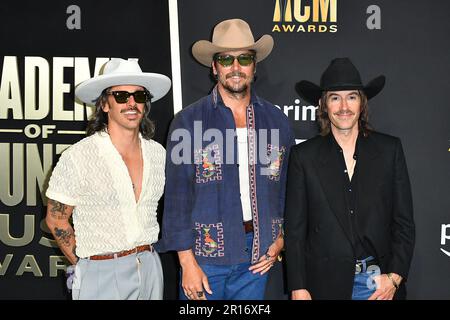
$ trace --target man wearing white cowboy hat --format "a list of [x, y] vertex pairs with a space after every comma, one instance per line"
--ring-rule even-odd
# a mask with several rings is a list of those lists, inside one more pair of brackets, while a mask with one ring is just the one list
[[[150, 104], [163, 97], [170, 90], [171, 82], [164, 74], [143, 73], [137, 62], [120, 59], [113, 59], [106, 63], [100, 75], [85, 81], [76, 87], [75, 94], [78, 99], [87, 104], [95, 104], [95, 113], [88, 123], [87, 137], [67, 149], [61, 156], [52, 174], [47, 192], [48, 204], [46, 221], [62, 252], [76, 268], [72, 286], [72, 299], [162, 299], [163, 289], [163, 278], [160, 260], [152, 245], [157, 241], [159, 230], [156, 214], [158, 202], [163, 193], [164, 183], [165, 150], [161, 145], [151, 139], [154, 133], [154, 125], [147, 117], [150, 110]], [[73, 217], [73, 229], [69, 221], [69, 217]]]
[[413, 253], [415, 234], [411, 191], [407, 168], [401, 143], [398, 138], [375, 132], [368, 125], [368, 101], [382, 90], [385, 82], [385, 76], [379, 76], [364, 86], [358, 71], [349, 58], [338, 58], [333, 60], [321, 77], [320, 86], [308, 81], [300, 81], [296, 87], [300, 95], [310, 102], [319, 104], [318, 114], [321, 131], [320, 135], [292, 148], [289, 164], [285, 219], [286, 258], [288, 287], [292, 292], [292, 299], [323, 299], [388, 300], [394, 298], [404, 298], [406, 294], [404, 284], [407, 277]]
[[[267, 34], [255, 42], [249, 26], [244, 20], [232, 19], [218, 23], [214, 29], [212, 42], [204, 40], [196, 42], [192, 49], [193, 56], [202, 64], [211, 68], [218, 82], [211, 93], [180, 112], [172, 122], [167, 145], [167, 154], [171, 156], [178, 150], [178, 132], [186, 129], [195, 139], [196, 123], [201, 125], [201, 136], [213, 131], [221, 137], [214, 141], [189, 141], [189, 154], [195, 163], [179, 163], [171, 158], [167, 160], [166, 175], [167, 179], [162, 230], [162, 243], [166, 250], [177, 250], [182, 270], [180, 293], [180, 299], [263, 299], [267, 275], [283, 247], [282, 224], [288, 152], [294, 140], [288, 119], [277, 107], [254, 94], [252, 84], [257, 62], [267, 58], [273, 47], [273, 38]], [[231, 131], [231, 138], [226, 134]]]

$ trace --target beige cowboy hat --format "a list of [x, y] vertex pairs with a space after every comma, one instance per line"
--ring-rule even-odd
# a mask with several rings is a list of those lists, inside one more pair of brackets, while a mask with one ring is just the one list
[[255, 43], [253, 35], [249, 26], [246, 22], [240, 19], [231, 19], [223, 21], [216, 25], [213, 32], [212, 41], [202, 40], [195, 42], [192, 48], [192, 54], [201, 64], [210, 67], [215, 53], [228, 51], [249, 50], [254, 50], [256, 53], [256, 60], [257, 62], [261, 61], [267, 57], [273, 49], [274, 43], [273, 38], [269, 35], [264, 35]]
[[102, 67], [99, 75], [83, 82], [75, 88], [75, 95], [78, 99], [87, 104], [93, 104], [101, 94], [103, 90], [111, 86], [124, 85], [135, 85], [144, 87], [150, 92], [153, 97], [150, 102], [154, 102], [166, 95], [171, 86], [171, 80], [165, 75], [154, 73], [144, 73], [136, 60], [126, 60], [118, 58], [113, 58]]

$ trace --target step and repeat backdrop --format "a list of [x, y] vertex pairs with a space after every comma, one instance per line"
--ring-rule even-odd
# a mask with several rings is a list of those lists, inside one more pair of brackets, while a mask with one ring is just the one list
[[[298, 143], [317, 135], [316, 114], [317, 107], [299, 97], [294, 88], [296, 81], [308, 80], [318, 83], [322, 72], [334, 57], [350, 57], [360, 71], [364, 83], [382, 73], [388, 78], [384, 90], [370, 102], [370, 122], [375, 129], [401, 138], [407, 160], [413, 191], [417, 241], [408, 284], [409, 299], [450, 299], [450, 110], [448, 99], [450, 84], [449, 2], [445, 0], [422, 1], [416, 0], [238, 0], [221, 1], [217, 0], [131, 0], [118, 5], [106, 0], [36, 1], [19, 0], [3, 3], [0, 7], [0, 186], [0, 299], [68, 299], [64, 278], [65, 260], [44, 223], [46, 204], [45, 192], [50, 174], [60, 155], [67, 147], [83, 138], [86, 121], [93, 110], [74, 100], [74, 87], [84, 80], [98, 74], [100, 67], [112, 57], [138, 59], [143, 71], [167, 74], [173, 81], [172, 91], [152, 106], [151, 117], [157, 125], [156, 141], [165, 144], [168, 127], [175, 113], [210, 92], [214, 84], [209, 69], [196, 62], [191, 53], [192, 44], [200, 39], [211, 40], [213, 26], [224, 19], [241, 18], [249, 23], [256, 38], [268, 33], [274, 38], [275, 46], [270, 56], [257, 65], [255, 89], [259, 95], [275, 104], [289, 117]], [[174, 253], [162, 254], [165, 277], [165, 299], [175, 299], [177, 295], [178, 267]], [[271, 274], [266, 296], [271, 299], [287, 299], [284, 284], [283, 264], [278, 264]]]
[[[31, 299], [64, 299], [68, 297], [65, 286], [63, 257], [44, 222], [47, 200], [44, 196], [52, 168], [65, 148], [85, 137], [86, 120], [93, 110], [74, 100], [74, 87], [81, 82], [99, 73], [100, 67], [112, 57], [138, 60], [143, 71], [161, 73], [171, 77], [168, 1], [144, 1], [130, 0], [120, 5], [107, 0], [93, 1], [44, 1], [11, 1], [2, 3], [0, 11], [0, 68], [1, 72], [0, 97], [0, 298]], [[158, 128], [155, 139], [163, 143], [173, 114], [172, 96], [170, 92], [167, 96], [152, 105], [151, 116]]]

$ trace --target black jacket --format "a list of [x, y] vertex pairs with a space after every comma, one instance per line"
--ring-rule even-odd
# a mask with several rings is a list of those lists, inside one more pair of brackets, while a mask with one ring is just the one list
[[[285, 214], [285, 237], [288, 290], [308, 289], [313, 299], [351, 299], [356, 258], [351, 238], [350, 219], [346, 207], [344, 189], [334, 182], [339, 180], [341, 174], [336, 157], [338, 156], [330, 136], [318, 136], [292, 148], [289, 162], [286, 207]], [[373, 132], [366, 137], [361, 137], [359, 142], [356, 209], [358, 228], [361, 237], [374, 249], [381, 268], [381, 273], [395, 272], [405, 279], [395, 298], [406, 297], [404, 283], [408, 275], [415, 241], [415, 231], [410, 183], [400, 139], [379, 133]]]

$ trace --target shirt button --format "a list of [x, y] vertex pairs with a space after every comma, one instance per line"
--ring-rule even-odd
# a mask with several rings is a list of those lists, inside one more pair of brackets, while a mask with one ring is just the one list
[[353, 214], [355, 212], [352, 210], [350, 210], [350, 214]]
[[344, 170], [344, 173], [347, 173], [347, 170]]
[[352, 192], [352, 189], [349, 189], [349, 192]]

